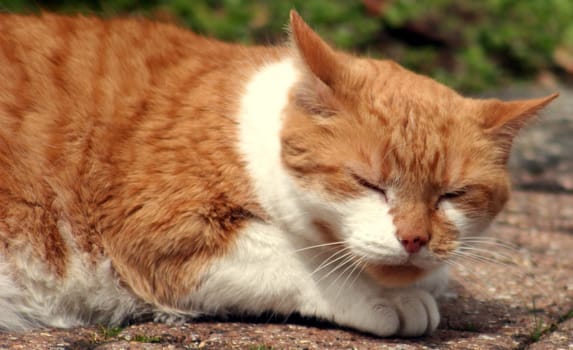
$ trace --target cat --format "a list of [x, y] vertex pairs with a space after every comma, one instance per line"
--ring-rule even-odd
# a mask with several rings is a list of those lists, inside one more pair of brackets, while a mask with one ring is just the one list
[[81, 16], [0, 14], [0, 310], [0, 330], [21, 331], [41, 327], [72, 327], [89, 324], [117, 325], [139, 315], [153, 314], [158, 321], [174, 322], [203, 315], [299, 314], [380, 336], [419, 336], [433, 332], [441, 319], [435, 297], [446, 287], [448, 262], [454, 257], [461, 238], [480, 234], [505, 205], [510, 190], [506, 166], [512, 142], [521, 126], [558, 95], [509, 102], [465, 98], [434, 80], [416, 74], [391, 61], [362, 58], [335, 50], [315, 33], [294, 10], [290, 14], [290, 40], [284, 46], [250, 47], [211, 40], [172, 25], [137, 19], [102, 19]]

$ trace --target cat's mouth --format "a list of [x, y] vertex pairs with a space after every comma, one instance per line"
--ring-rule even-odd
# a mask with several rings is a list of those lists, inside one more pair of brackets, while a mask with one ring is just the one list
[[414, 265], [409, 262], [408, 263], [400, 265], [367, 264], [365, 269], [369, 275], [370, 275], [376, 280], [385, 286], [390, 287], [402, 287], [414, 283], [424, 276], [425, 276], [428, 270], [422, 268]]

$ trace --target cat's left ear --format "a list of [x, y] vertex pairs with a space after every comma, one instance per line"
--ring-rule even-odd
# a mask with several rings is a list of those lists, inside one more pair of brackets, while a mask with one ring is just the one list
[[295, 10], [290, 10], [290, 22], [291, 40], [297, 50], [302, 63], [323, 83], [331, 88], [336, 84], [337, 76], [343, 67], [336, 52], [309, 27]]
[[308, 26], [296, 11], [291, 10], [290, 15], [291, 42], [297, 54], [297, 62], [306, 73], [295, 94], [298, 105], [311, 114], [315, 115], [330, 116], [336, 114], [340, 109], [340, 102], [336, 96], [336, 91], [345, 84], [343, 79], [345, 70], [345, 57], [335, 51]]
[[506, 138], [510, 141], [516, 136], [518, 131], [526, 125], [528, 121], [553, 100], [559, 96], [558, 92], [542, 98], [519, 100], [506, 102], [498, 100], [485, 100], [482, 105], [481, 122], [483, 127], [487, 133], [494, 134], [499, 137]]

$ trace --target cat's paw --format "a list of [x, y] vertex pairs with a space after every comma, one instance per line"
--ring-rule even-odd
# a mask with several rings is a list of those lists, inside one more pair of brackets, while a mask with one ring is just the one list
[[370, 332], [383, 337], [394, 336], [414, 337], [429, 334], [435, 330], [439, 324], [440, 318], [439, 311], [435, 300], [433, 296], [425, 290], [418, 289], [400, 290], [387, 298], [381, 298], [373, 301], [374, 304], [370, 316], [362, 319], [364, 322], [358, 328], [365, 331]]
[[425, 290], [417, 289], [413, 289], [397, 293], [392, 299], [396, 311], [400, 321], [400, 325], [396, 335], [408, 337], [414, 337], [429, 334], [437, 328], [440, 320], [440, 316], [436, 301], [432, 295]]

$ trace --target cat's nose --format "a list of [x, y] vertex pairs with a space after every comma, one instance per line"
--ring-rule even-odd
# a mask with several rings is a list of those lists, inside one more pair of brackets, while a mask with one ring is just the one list
[[429, 238], [427, 234], [420, 234], [414, 233], [412, 234], [404, 234], [397, 236], [400, 242], [408, 253], [416, 253], [424, 246], [428, 243]]

